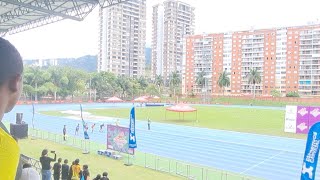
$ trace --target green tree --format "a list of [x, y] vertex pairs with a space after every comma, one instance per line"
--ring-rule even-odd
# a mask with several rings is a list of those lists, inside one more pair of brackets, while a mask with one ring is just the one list
[[78, 95], [82, 95], [86, 88], [85, 89], [86, 82], [88, 78], [88, 74], [85, 71], [76, 69], [68, 68], [66, 68], [63, 70], [68, 72], [65, 72], [69, 81], [67, 87], [67, 89], [71, 96], [73, 101], [75, 95], [78, 94]]
[[288, 92], [286, 95], [286, 97], [300, 97], [299, 93], [295, 91], [293, 92]]
[[[50, 80], [51, 76], [50, 72], [49, 72], [38, 67], [28, 67], [25, 69], [24, 78], [25, 78], [24, 81], [25, 83], [33, 87], [34, 89], [34, 93], [35, 101], [38, 101], [38, 94], [39, 90], [38, 88], [46, 82], [47, 82]], [[41, 88], [40, 91], [42, 92], [44, 89], [45, 88]]]
[[[116, 95], [120, 90], [120, 89], [116, 81], [117, 81], [117, 77], [112, 73], [108, 72], [101, 72], [99, 73], [94, 73], [92, 76], [91, 83], [91, 87], [95, 90], [97, 94], [99, 99], [101, 99], [105, 97], [112, 96]], [[119, 94], [120, 96], [120, 93]]]
[[125, 76], [118, 76], [116, 80], [116, 82], [118, 86], [120, 89], [121, 93], [121, 97], [124, 98], [126, 97], [128, 92], [132, 92], [132, 84], [130, 84], [129, 78]]
[[217, 83], [219, 87], [223, 89], [223, 97], [225, 92], [225, 87], [229, 87], [230, 86], [230, 82], [229, 73], [226, 72], [226, 71], [222, 71], [224, 72], [220, 73], [219, 78]]
[[160, 93], [156, 85], [154, 84], [149, 84], [147, 88], [146, 89], [147, 94], [153, 96], [157, 95], [158, 97], [160, 94]]
[[200, 86], [202, 91], [203, 91], [203, 90], [205, 87], [206, 82], [206, 78], [205, 75], [206, 77], [206, 72], [204, 71], [200, 71], [202, 72], [198, 72], [196, 77], [196, 81], [195, 81], [198, 86]]
[[274, 97], [281, 97], [281, 95], [280, 91], [279, 91], [275, 89], [274, 89], [271, 91], [271, 95]]
[[175, 72], [173, 72], [170, 76], [169, 81], [170, 87], [173, 91], [173, 95], [175, 98], [176, 93], [176, 89], [180, 87], [181, 79], [181, 78], [177, 71]]
[[35, 90], [32, 86], [28, 84], [24, 84], [23, 87], [23, 94], [26, 100], [28, 99], [32, 100], [32, 96], [35, 94]]
[[257, 69], [250, 69], [250, 73], [247, 75], [248, 79], [248, 83], [253, 85], [253, 91], [254, 97], [253, 95], [254, 99], [256, 95], [256, 84], [260, 84], [261, 82], [261, 76], [259, 72], [258, 73]]
[[133, 97], [137, 96], [141, 96], [141, 93], [144, 92], [145, 92], [145, 88], [142, 87], [139, 81], [139, 79], [131, 79], [129, 82], [129, 87], [127, 91], [129, 95], [130, 93]]
[[161, 88], [164, 84], [164, 81], [162, 76], [160, 75], [156, 75], [154, 83], [155, 83], [155, 84], [158, 88], [159, 93], [161, 93]]
[[[67, 87], [67, 86], [69, 82], [66, 72], [68, 71], [63, 69], [65, 68], [57, 67], [52, 67], [47, 70], [51, 73], [51, 80], [52, 84], [51, 84], [49, 89], [50, 89], [54, 96], [54, 100], [56, 101], [57, 100], [57, 96], [58, 92], [64, 91], [62, 89]], [[72, 69], [67, 69], [70, 70]]]
[[137, 81], [138, 82], [142, 92], [144, 93], [147, 91], [145, 91], [148, 86], [148, 81], [142, 76], [140, 77], [139, 78]]

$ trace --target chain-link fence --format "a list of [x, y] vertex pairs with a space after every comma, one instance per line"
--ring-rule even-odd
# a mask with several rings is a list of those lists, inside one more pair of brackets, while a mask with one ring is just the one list
[[[136, 152], [134, 156], [129, 156], [125, 154], [122, 154], [124, 162], [128, 164], [132, 164], [140, 166], [162, 172], [170, 174], [184, 177], [191, 180], [259, 180], [256, 178], [250, 177], [237, 174], [220, 170], [216, 170], [211, 168], [198, 166], [168, 158], [163, 157], [148, 153]], [[86, 140], [76, 137], [72, 136], [68, 136], [65, 142], [62, 135], [36, 129], [29, 129], [29, 135], [33, 138], [37, 138], [52, 141], [59, 144], [66, 145], [81, 149], [85, 151], [97, 152], [99, 150], [106, 149], [106, 145]]]

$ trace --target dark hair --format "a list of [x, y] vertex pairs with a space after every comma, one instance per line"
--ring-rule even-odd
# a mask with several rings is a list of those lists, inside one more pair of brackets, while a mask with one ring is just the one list
[[42, 156], [44, 156], [48, 154], [48, 150], [46, 149], [45, 148], [42, 152]]
[[32, 167], [31, 164], [27, 163], [23, 164], [23, 169]]
[[76, 165], [78, 165], [80, 160], [78, 159], [76, 159], [75, 162]]
[[83, 165], [83, 169], [88, 169], [88, 165]]
[[101, 179], [101, 175], [99, 174], [95, 177], [97, 178], [93, 178], [96, 180], [100, 180]]
[[65, 158], [64, 163], [68, 163], [68, 160], [66, 159]]
[[108, 173], [107, 172], [103, 172], [103, 176], [107, 177], [108, 175]]
[[21, 56], [17, 49], [8, 41], [0, 37], [0, 86], [5, 82], [10, 79], [18, 75], [22, 75], [23, 71], [23, 64]]
[[59, 158], [58, 161], [59, 163], [62, 162], [62, 158]]

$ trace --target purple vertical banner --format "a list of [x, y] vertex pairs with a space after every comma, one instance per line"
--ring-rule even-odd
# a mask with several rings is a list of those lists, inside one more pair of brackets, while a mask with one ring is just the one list
[[296, 129], [296, 133], [301, 134], [307, 134], [309, 130], [309, 107], [305, 106], [298, 106], [297, 109], [297, 118]]
[[320, 122], [320, 107], [309, 107], [309, 126], [311, 129], [311, 126], [318, 122]]

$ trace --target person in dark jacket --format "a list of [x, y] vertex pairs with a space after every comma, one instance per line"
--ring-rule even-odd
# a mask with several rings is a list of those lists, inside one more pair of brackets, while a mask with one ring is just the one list
[[42, 166], [41, 172], [42, 174], [42, 180], [51, 180], [51, 170], [50, 172], [51, 167], [50, 163], [56, 161], [56, 154], [53, 150], [52, 153], [54, 153], [54, 158], [52, 158], [48, 157], [48, 150], [46, 149], [45, 148], [42, 152], [42, 156], [40, 158], [40, 162]]
[[62, 174], [61, 179], [63, 180], [67, 180], [69, 175], [69, 168], [68, 161], [66, 158], [64, 161], [64, 165], [63, 163], [62, 167], [61, 176]]
[[54, 180], [59, 180], [60, 178], [61, 170], [62, 166], [61, 165], [62, 160], [63, 159], [59, 158], [57, 163], [54, 164], [53, 168], [54, 174], [53, 172]]
[[79, 122], [77, 126], [76, 125], [75, 135], [78, 135], [80, 126]]
[[108, 175], [108, 173], [107, 172], [103, 172], [103, 174], [101, 180], [109, 180]]
[[63, 140], [66, 141], [67, 132], [66, 125], [64, 125], [63, 132]]

